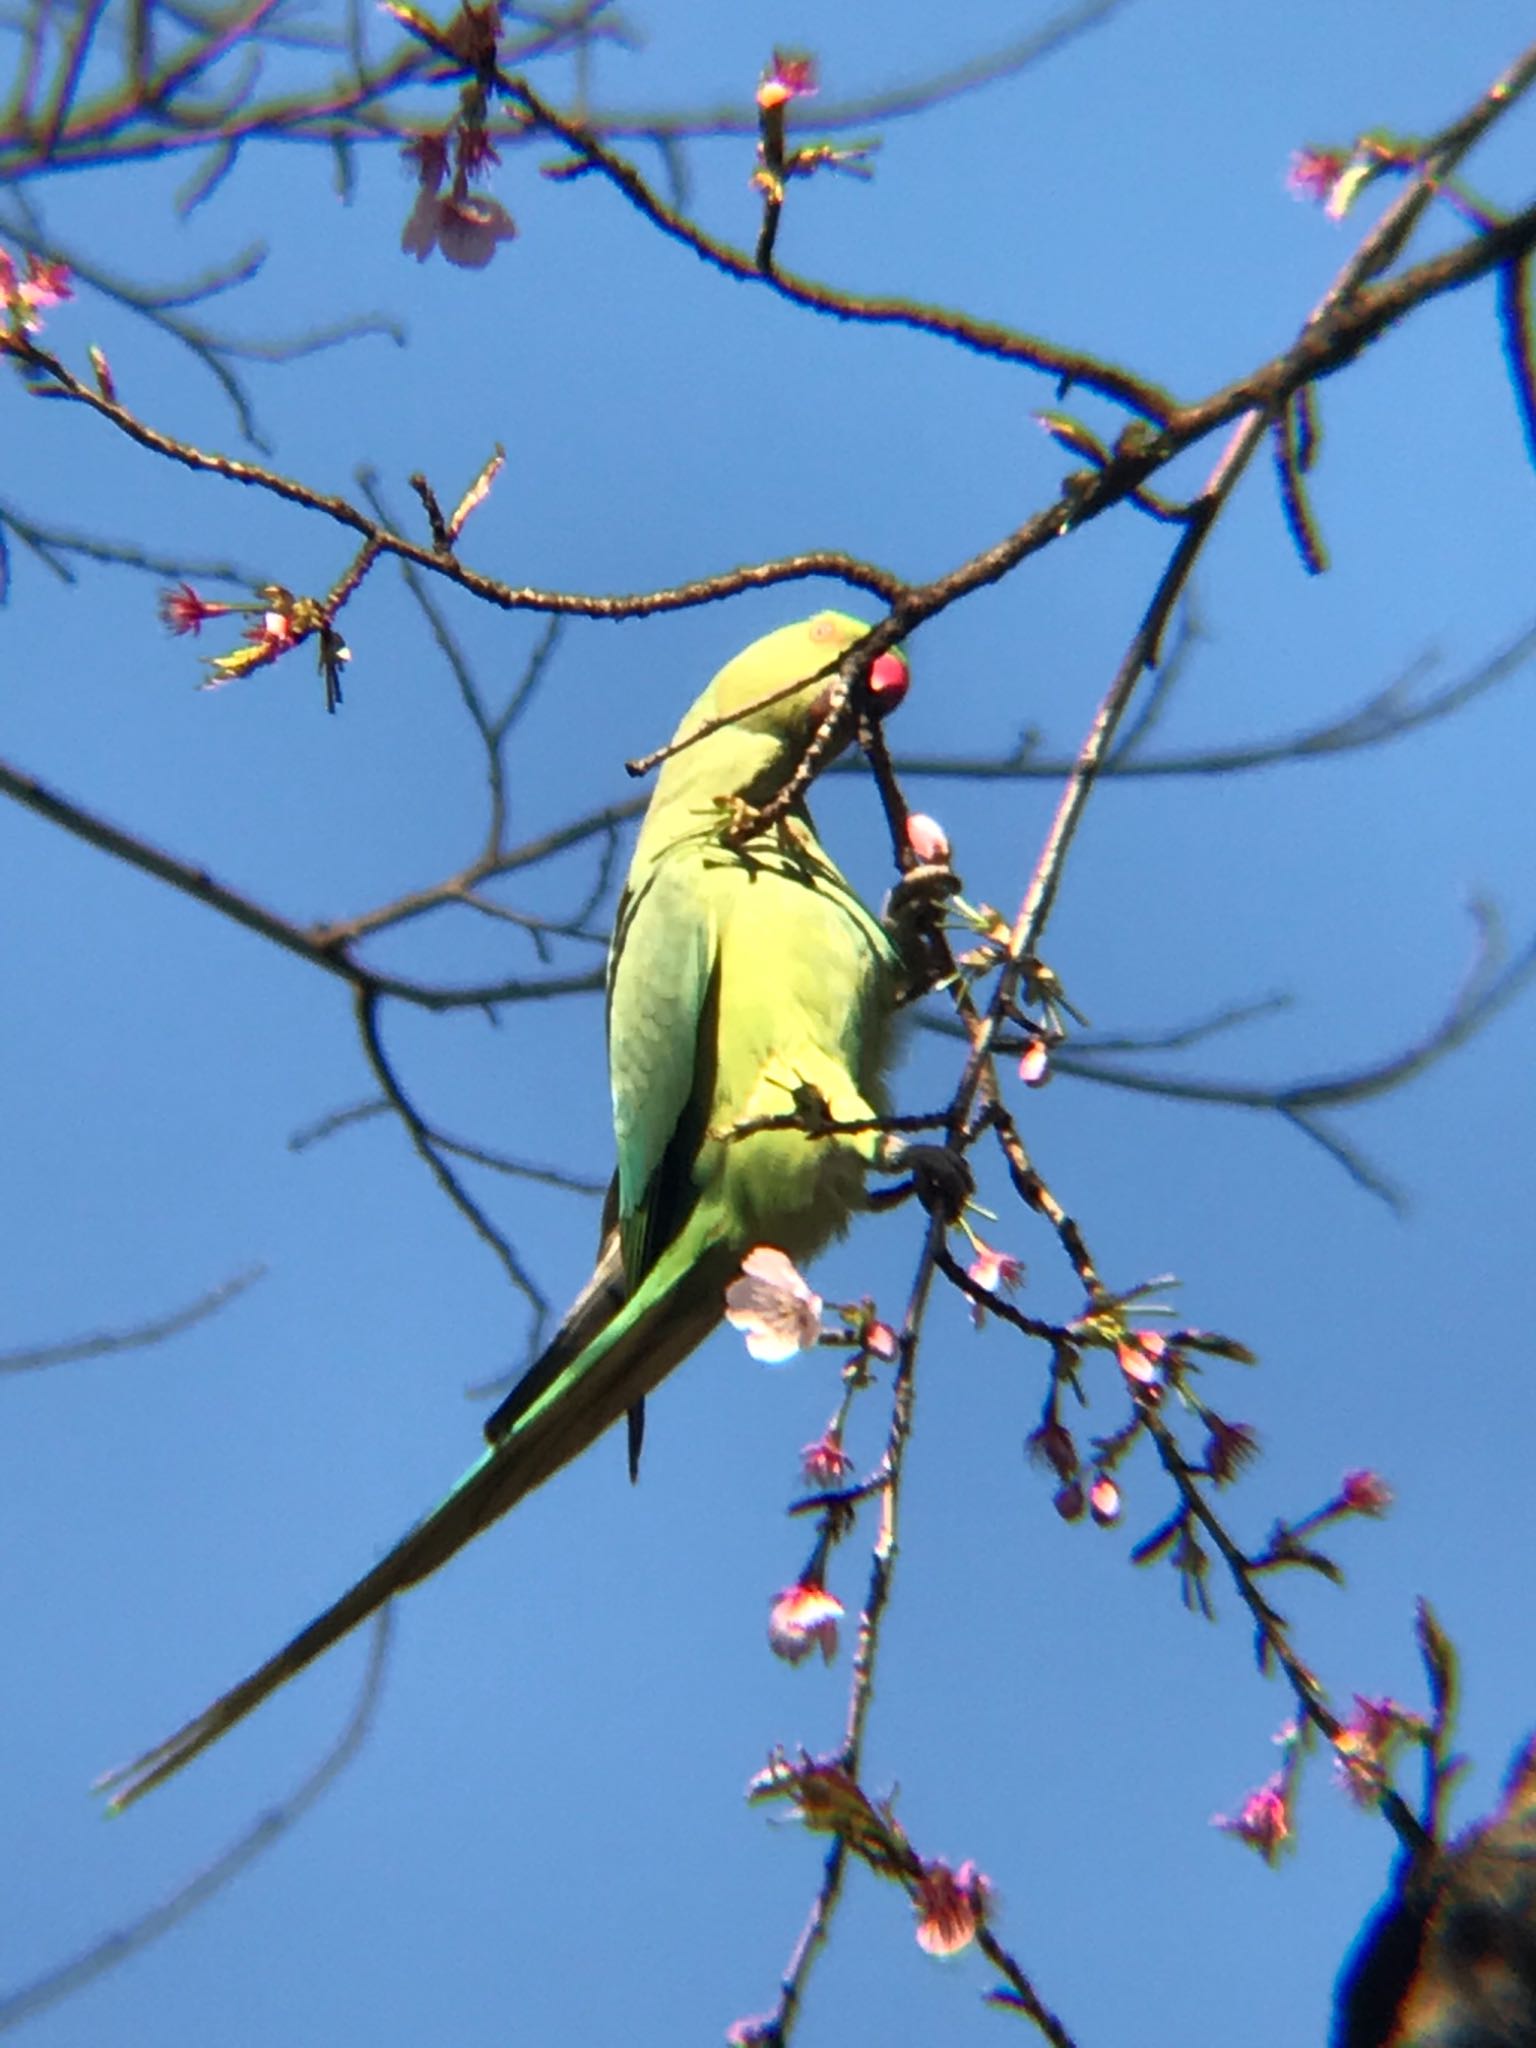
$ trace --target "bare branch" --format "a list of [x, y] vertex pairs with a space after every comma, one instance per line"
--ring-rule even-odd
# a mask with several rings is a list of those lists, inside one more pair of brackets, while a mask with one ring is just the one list
[[182, 1308], [142, 1324], [31, 1347], [0, 1351], [0, 1373], [28, 1372], [134, 1349], [150, 1348], [180, 1334], [212, 1316], [266, 1275], [266, 1267], [257, 1264], [222, 1282]]
[[316, 1767], [287, 1798], [261, 1816], [245, 1834], [157, 1906], [75, 1956], [8, 1994], [0, 1994], [0, 2031], [17, 2026], [63, 2001], [157, 1941], [227, 1886], [298, 1824], [353, 1760], [366, 1742], [381, 1695], [389, 1656], [392, 1610], [386, 1605], [373, 1624], [369, 1654], [359, 1695], [341, 1737]]

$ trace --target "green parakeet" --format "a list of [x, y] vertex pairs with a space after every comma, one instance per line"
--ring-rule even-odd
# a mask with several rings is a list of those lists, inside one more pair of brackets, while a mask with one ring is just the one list
[[[814, 1106], [836, 1123], [873, 1119], [899, 972], [889, 939], [819, 844], [803, 801], [737, 845], [729, 827], [783, 789], [823, 713], [840, 658], [869, 628], [844, 614], [826, 612], [760, 638], [721, 670], [687, 714], [676, 738], [728, 719], [665, 761], [642, 826], [616, 919], [608, 966], [608, 1041], [617, 1166], [597, 1268], [546, 1351], [486, 1424], [489, 1447], [442, 1501], [373, 1568], [270, 1659], [161, 1744], [99, 1781], [119, 1809], [174, 1773], [400, 1590], [418, 1583], [628, 1413], [634, 1465], [643, 1398], [712, 1331], [723, 1315], [725, 1290], [750, 1248], [768, 1243], [803, 1261], [844, 1228], [885, 1143], [878, 1131], [813, 1136], [808, 1128], [739, 1132], [737, 1127]], [[909, 680], [903, 656], [887, 652], [871, 665], [868, 694], [877, 711], [899, 703]]]

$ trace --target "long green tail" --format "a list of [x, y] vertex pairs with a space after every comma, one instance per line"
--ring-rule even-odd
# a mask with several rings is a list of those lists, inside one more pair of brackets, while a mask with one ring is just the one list
[[[449, 1494], [362, 1578], [257, 1669], [157, 1746], [95, 1781], [114, 1813], [122, 1810], [189, 1763], [285, 1683], [369, 1617], [394, 1595], [420, 1582], [588, 1446], [649, 1392], [700, 1343], [723, 1315], [723, 1291], [741, 1256], [720, 1243], [694, 1220], [664, 1253], [634, 1296], [563, 1369], [546, 1373], [542, 1359], [519, 1386], [524, 1403], [507, 1430], [460, 1479]], [[568, 1348], [567, 1324], [544, 1358]], [[592, 1299], [589, 1286], [576, 1307]]]

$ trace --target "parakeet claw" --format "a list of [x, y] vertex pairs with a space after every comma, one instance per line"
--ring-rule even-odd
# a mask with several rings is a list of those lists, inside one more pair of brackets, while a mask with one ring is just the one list
[[961, 890], [962, 880], [946, 860], [921, 864], [907, 871], [900, 877], [887, 896], [883, 916], [887, 925], [899, 928], [908, 921], [935, 922], [945, 902]]
[[947, 861], [924, 863], [905, 872], [888, 894], [881, 919], [907, 970], [908, 984], [903, 1000], [912, 1000], [942, 983], [953, 969], [941, 937], [945, 906], [962, 888], [961, 880]]

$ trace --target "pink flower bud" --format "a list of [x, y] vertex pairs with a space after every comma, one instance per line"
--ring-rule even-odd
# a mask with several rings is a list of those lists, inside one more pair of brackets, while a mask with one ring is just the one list
[[907, 843], [922, 865], [943, 865], [949, 861], [951, 852], [950, 842], [941, 825], [931, 816], [921, 813], [910, 813], [907, 819], [906, 830]]
[[1020, 1080], [1028, 1087], [1041, 1087], [1050, 1079], [1049, 1064], [1049, 1046], [1045, 1038], [1035, 1037], [1029, 1040], [1020, 1061], [1018, 1072]]
[[1116, 1344], [1116, 1355], [1121, 1368], [1127, 1377], [1141, 1387], [1149, 1389], [1160, 1385], [1162, 1378], [1161, 1365], [1168, 1348], [1166, 1340], [1160, 1333], [1150, 1330], [1139, 1330], [1131, 1332]]
[[1121, 1498], [1118, 1486], [1107, 1474], [1100, 1474], [1093, 1482], [1089, 1492], [1089, 1505], [1093, 1520], [1101, 1526], [1110, 1526], [1118, 1520], [1121, 1512]]
[[877, 1320], [869, 1323], [862, 1333], [863, 1347], [870, 1356], [888, 1363], [896, 1360], [899, 1350], [899, 1341], [893, 1329], [883, 1322]]
[[1354, 1512], [1374, 1516], [1382, 1515], [1392, 1506], [1394, 1498], [1391, 1488], [1380, 1475], [1369, 1469], [1359, 1469], [1346, 1474], [1340, 1486], [1340, 1500], [1347, 1509]]

